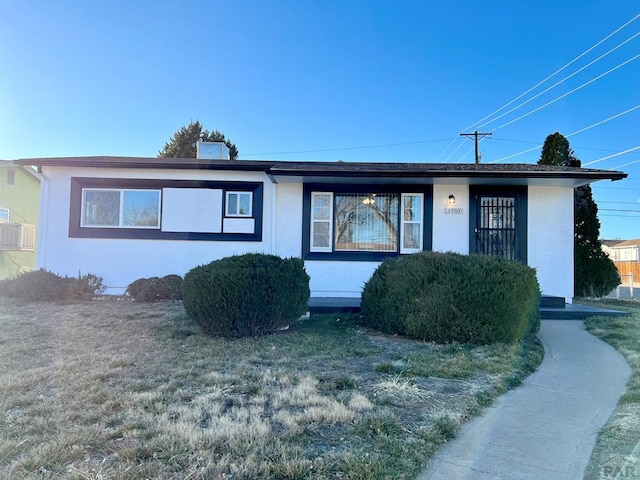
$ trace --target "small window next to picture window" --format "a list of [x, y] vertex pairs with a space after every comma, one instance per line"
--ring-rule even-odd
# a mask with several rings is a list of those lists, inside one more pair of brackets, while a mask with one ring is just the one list
[[252, 217], [252, 204], [253, 196], [252, 192], [238, 192], [228, 191], [226, 194], [226, 200], [225, 217]]
[[0, 223], [9, 223], [9, 209], [0, 207]]

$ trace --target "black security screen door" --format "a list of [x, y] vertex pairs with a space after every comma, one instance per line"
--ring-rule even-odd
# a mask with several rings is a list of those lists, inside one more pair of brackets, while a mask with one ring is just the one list
[[516, 226], [516, 196], [484, 196], [480, 195], [478, 199], [476, 229], [475, 229], [477, 253], [499, 256], [510, 259], [517, 259]]

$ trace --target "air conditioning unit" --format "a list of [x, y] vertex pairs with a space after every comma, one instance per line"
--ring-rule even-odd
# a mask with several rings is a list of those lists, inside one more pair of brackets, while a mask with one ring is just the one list
[[34, 251], [36, 244], [36, 225], [8, 223], [0, 223], [0, 250], [11, 251]]
[[229, 150], [224, 142], [197, 142], [197, 159], [220, 160], [229, 160]]

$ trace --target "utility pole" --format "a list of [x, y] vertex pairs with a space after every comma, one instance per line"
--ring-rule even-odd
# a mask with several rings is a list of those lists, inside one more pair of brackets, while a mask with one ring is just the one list
[[492, 133], [490, 132], [478, 132], [476, 129], [475, 132], [471, 133], [461, 133], [460, 136], [470, 137], [474, 137], [475, 141], [475, 163], [478, 164], [480, 163], [479, 157], [478, 144], [478, 139], [479, 137], [484, 138], [484, 137], [492, 135]]

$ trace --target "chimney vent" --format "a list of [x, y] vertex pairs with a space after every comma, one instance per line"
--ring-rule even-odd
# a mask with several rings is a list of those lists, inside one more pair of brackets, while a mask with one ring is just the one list
[[230, 159], [228, 146], [226, 146], [224, 142], [197, 142], [197, 159], [220, 160], [228, 160]]

